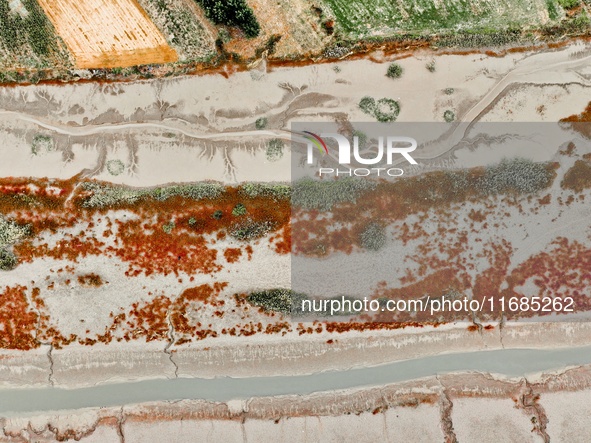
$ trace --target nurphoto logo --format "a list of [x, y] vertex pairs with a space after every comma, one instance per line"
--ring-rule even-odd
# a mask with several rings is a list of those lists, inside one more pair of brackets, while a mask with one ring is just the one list
[[417, 142], [414, 138], [402, 136], [384, 136], [378, 137], [377, 152], [370, 152], [374, 156], [368, 159], [367, 154], [361, 155], [358, 136], [352, 136], [352, 142], [342, 134], [334, 133], [323, 133], [319, 135], [308, 131], [303, 131], [303, 136], [307, 142], [307, 165], [313, 165], [315, 161], [315, 147], [323, 155], [332, 155], [324, 139], [329, 138], [336, 140], [338, 147], [338, 155], [336, 159], [340, 165], [347, 166], [351, 165], [352, 159], [359, 165], [378, 165], [387, 167], [359, 168], [355, 167], [344, 169], [323, 167], [319, 168], [319, 175], [353, 176], [386, 175], [393, 177], [402, 176], [405, 171], [396, 167], [391, 167], [400, 156], [409, 163], [413, 165], [418, 164], [410, 154], [417, 148]]

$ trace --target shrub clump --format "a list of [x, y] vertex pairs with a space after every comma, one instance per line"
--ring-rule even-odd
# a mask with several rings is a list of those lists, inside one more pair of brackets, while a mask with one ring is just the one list
[[232, 215], [235, 216], [241, 216], [245, 215], [247, 211], [245, 206], [241, 203], [239, 203], [233, 208], [232, 213]]
[[361, 110], [365, 113], [371, 115], [373, 115], [375, 111], [376, 107], [376, 103], [374, 98], [368, 96], [364, 96], [360, 101], [358, 105]]
[[323, 54], [324, 58], [335, 59], [344, 57], [351, 52], [351, 48], [347, 45], [343, 45], [343, 43], [337, 43], [336, 45], [326, 48]]
[[486, 194], [493, 195], [501, 193], [514, 192], [522, 194], [534, 193], [546, 188], [552, 183], [552, 173], [544, 164], [536, 163], [530, 160], [521, 158], [515, 158], [513, 159], [503, 159], [498, 165], [487, 167], [483, 178], [479, 181], [478, 186], [481, 191]]
[[376, 223], [370, 223], [363, 231], [360, 236], [360, 241], [363, 248], [373, 251], [378, 251], [385, 245], [386, 241], [386, 236], [385, 229], [380, 225]]
[[328, 181], [317, 181], [309, 178], [305, 178], [295, 182], [293, 187], [292, 196], [292, 205], [296, 207], [300, 207], [305, 210], [313, 210], [330, 211], [335, 204], [346, 202], [350, 202], [354, 203], [363, 192], [375, 189], [377, 185], [374, 181], [368, 180], [362, 180], [354, 178], [346, 178]]
[[239, 27], [244, 32], [247, 37], [252, 38], [258, 36], [260, 32], [260, 26], [253, 11], [245, 0], [199, 0], [208, 18], [216, 24]]
[[117, 176], [124, 172], [124, 165], [122, 161], [120, 160], [111, 160], [107, 162], [107, 169], [110, 174], [114, 176]]
[[233, 227], [230, 232], [230, 236], [238, 240], [243, 241], [249, 241], [261, 238], [274, 229], [274, 225], [272, 222], [268, 221], [259, 222], [251, 220], [249, 220], [243, 223], [238, 224]]
[[255, 122], [255, 126], [257, 130], [261, 130], [265, 128], [266, 127], [268, 123], [268, 119], [265, 117], [259, 117]]
[[502, 46], [511, 44], [515, 44], [520, 42], [525, 43], [521, 29], [504, 29], [492, 32], [485, 29], [481, 30], [473, 29], [471, 30], [453, 32], [442, 36], [438, 39], [438, 46], [443, 47], [453, 47], [468, 48], [489, 47]]
[[403, 69], [399, 64], [395, 63], [391, 63], [388, 68], [387, 71], [386, 76], [393, 79], [401, 77], [403, 73]]
[[287, 314], [301, 312], [301, 301], [308, 298], [303, 294], [297, 293], [289, 289], [272, 289], [270, 290], [259, 291], [250, 293], [247, 297], [247, 301], [253, 305], [263, 308], [266, 312], [278, 312], [283, 314]]
[[170, 222], [163, 225], [163, 231], [167, 234], [171, 234], [174, 229], [176, 226], [176, 225], [174, 221], [170, 221]]
[[15, 243], [26, 236], [30, 235], [31, 231], [31, 227], [28, 225], [19, 225], [13, 221], [7, 220], [0, 216], [0, 250], [7, 246]]
[[445, 122], [450, 123], [454, 121], [455, 119], [455, 114], [454, 112], [450, 110], [446, 110], [443, 115]]
[[0, 249], [0, 270], [5, 271], [9, 271], [15, 268], [18, 262], [17, 258], [13, 253], [9, 251], [4, 249]]
[[400, 110], [400, 106], [398, 102], [392, 99], [386, 98], [382, 98], [377, 101], [376, 109], [374, 115], [379, 122], [391, 122], [395, 121], [399, 114]]
[[31, 234], [31, 227], [28, 225], [19, 225], [12, 221], [6, 220], [0, 215], [0, 270], [7, 271], [14, 269], [18, 262], [17, 257], [12, 252], [7, 249], [7, 247], [15, 243], [21, 239]]
[[391, 122], [395, 121], [399, 114], [400, 110], [400, 104], [395, 100], [387, 98], [383, 98], [376, 101], [376, 100], [371, 97], [367, 96], [361, 99], [358, 106], [365, 113], [373, 116], [380, 122]]

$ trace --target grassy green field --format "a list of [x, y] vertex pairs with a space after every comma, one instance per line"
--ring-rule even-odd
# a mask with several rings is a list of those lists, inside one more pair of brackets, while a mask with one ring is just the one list
[[548, 20], [557, 20], [564, 16], [564, 12], [557, 0], [323, 0], [324, 4], [336, 19], [339, 29], [344, 36], [351, 39], [372, 36], [383, 36], [395, 33], [424, 33], [439, 32], [443, 30], [502, 29], [541, 25]]
[[[66, 48], [57, 35], [53, 27], [36, 0], [23, 0], [19, 3], [13, 2], [12, 10], [8, 0], [0, 0], [0, 71], [4, 69], [32, 68], [43, 69], [58, 66], [68, 66], [70, 62]], [[18, 4], [18, 10], [13, 6]]]
[[138, 0], [140, 4], [165, 37], [167, 41], [178, 52], [180, 61], [205, 61], [215, 54], [215, 37], [206, 28], [189, 4], [181, 0]]

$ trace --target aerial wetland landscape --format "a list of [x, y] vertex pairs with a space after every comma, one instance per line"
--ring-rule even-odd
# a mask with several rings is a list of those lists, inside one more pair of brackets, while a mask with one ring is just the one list
[[0, 0], [0, 442], [76, 442], [591, 442], [591, 5], [588, 0], [321, 0], [113, 0]]

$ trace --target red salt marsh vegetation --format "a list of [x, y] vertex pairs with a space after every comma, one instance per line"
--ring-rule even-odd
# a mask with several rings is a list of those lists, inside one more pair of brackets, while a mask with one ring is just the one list
[[569, 116], [560, 120], [561, 122], [566, 124], [587, 138], [591, 138], [591, 103], [590, 101], [586, 108], [582, 113]]
[[[290, 216], [289, 200], [260, 196], [250, 197], [237, 188], [227, 187], [214, 199], [194, 199], [176, 195], [165, 198], [143, 196], [133, 201], [119, 201], [112, 205], [92, 207], [85, 204], [92, 194], [74, 181], [26, 180], [0, 179], [0, 213], [19, 225], [28, 226], [31, 234], [14, 246], [14, 251], [21, 262], [31, 262], [38, 258], [48, 257], [76, 262], [79, 258], [91, 255], [104, 255], [116, 257], [128, 264], [128, 275], [213, 273], [221, 270], [217, 249], [210, 236], [220, 235], [251, 236], [247, 240], [263, 237], [267, 232], [274, 231], [275, 251], [283, 254], [288, 253], [289, 231], [286, 227]], [[229, 262], [236, 261], [242, 253], [241, 247], [225, 253]], [[246, 208], [244, 215], [233, 215], [233, 209], [240, 204]], [[50, 237], [58, 237], [53, 243], [39, 240]], [[246, 241], [243, 250], [249, 256]]]
[[[514, 224], [513, 216], [536, 217], [546, 207], [569, 209], [573, 190], [560, 187], [560, 197], [552, 194], [558, 169], [556, 164], [516, 163], [530, 172], [533, 185], [498, 181], [508, 169], [490, 170], [486, 168], [427, 173], [392, 183], [380, 183], [357, 194], [356, 201], [339, 200], [329, 210], [292, 206], [286, 188], [215, 185], [175, 185], [165, 188], [138, 190], [82, 180], [0, 179], [0, 214], [27, 233], [11, 246], [21, 265], [49, 259], [66, 260], [43, 275], [0, 289], [0, 348], [26, 350], [48, 343], [57, 348], [73, 343], [91, 345], [101, 342], [159, 341], [176, 345], [224, 336], [234, 336], [336, 333], [434, 325], [456, 320], [475, 320], [466, 313], [433, 316], [423, 312], [359, 317], [346, 322], [329, 320], [294, 324], [280, 312], [271, 312], [249, 304], [247, 294], [230, 295], [223, 268], [247, 263], [264, 250], [280, 256], [291, 253], [308, 255], [322, 259], [336, 253], [357, 254], [393, 241], [407, 249], [405, 260], [415, 263], [400, 277], [368, 288], [367, 295], [377, 299], [415, 299], [445, 297], [468, 297], [479, 301], [501, 296], [521, 296], [524, 282], [532, 282], [541, 295], [547, 293], [574, 296], [578, 310], [588, 310], [585, 288], [589, 288], [589, 247], [585, 242], [558, 238], [543, 250], [524, 257], [521, 263], [511, 263], [517, 251], [512, 241], [487, 235]], [[113, 307], [107, 320], [80, 333], [64, 333], [48, 304], [56, 293], [82, 288], [75, 294], [94, 293], [99, 298], [110, 292], [113, 279], [105, 270], [78, 269], [94, 257], [121, 262], [125, 279], [147, 281], [167, 277], [178, 280], [184, 288], [176, 293], [165, 286], [144, 287], [136, 300]], [[481, 321], [501, 318], [496, 300], [479, 314]], [[196, 276], [208, 276], [208, 283], [194, 281]], [[292, 231], [295, 239], [292, 251]]]
[[[84, 259], [115, 259], [124, 264], [126, 278], [143, 278], [173, 275], [190, 283], [198, 275], [214, 275], [221, 271], [225, 262], [230, 264], [252, 259], [257, 243], [267, 244], [278, 254], [289, 253], [289, 200], [284, 197], [258, 195], [248, 194], [241, 188], [205, 184], [216, 190], [215, 198], [200, 198], [195, 193], [199, 187], [174, 186], [150, 190], [133, 190], [74, 179], [65, 181], [42, 179], [0, 179], [0, 213], [7, 222], [6, 229], [21, 229], [24, 234], [8, 246], [21, 266], [48, 259], [68, 263], [45, 268], [46, 275], [35, 275], [21, 285], [4, 286], [0, 294], [1, 326], [0, 348], [31, 349], [46, 343], [58, 348], [73, 342], [89, 345], [99, 342], [139, 340], [168, 340], [171, 326], [175, 330], [179, 341], [203, 338], [219, 334], [215, 329], [188, 319], [188, 309], [196, 310], [207, 305], [216, 309], [207, 315], [217, 319], [223, 316], [225, 301], [216, 298], [226, 284], [222, 282], [190, 286], [180, 296], [165, 290], [138, 294], [139, 301], [112, 313], [103, 330], [91, 327], [82, 336], [74, 334], [63, 335], [58, 325], [61, 320], [50, 316], [44, 300], [58, 291], [79, 291], [109, 291], [111, 277], [98, 268], [93, 272], [78, 272], [78, 266]], [[232, 236], [234, 246], [217, 251], [216, 242]], [[231, 335], [253, 329], [246, 324], [236, 332], [233, 324], [228, 330]], [[125, 198], [105, 201], [101, 192]], [[239, 214], [234, 210], [237, 206], [245, 209]]]

